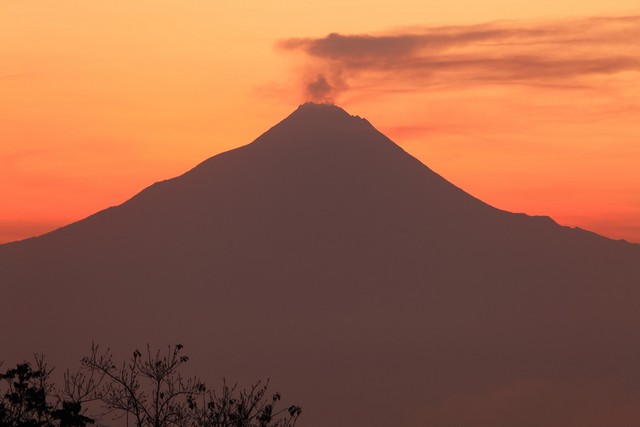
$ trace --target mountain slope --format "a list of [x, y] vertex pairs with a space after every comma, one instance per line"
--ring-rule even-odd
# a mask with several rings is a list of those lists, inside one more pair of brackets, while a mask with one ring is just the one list
[[250, 145], [210, 158], [182, 176], [153, 185], [125, 203], [38, 238], [0, 246], [0, 282], [6, 303], [0, 319], [8, 359], [43, 350], [58, 360], [78, 359], [92, 340], [124, 349], [143, 343], [183, 342], [190, 349], [198, 372], [209, 378], [225, 376], [248, 381], [269, 375], [281, 391], [303, 405], [305, 426], [514, 426], [628, 425], [639, 417], [640, 386], [638, 330], [640, 323], [640, 246], [612, 241], [585, 231], [561, 227], [548, 218], [513, 214], [495, 209], [450, 184], [375, 130], [368, 122], [333, 106], [305, 104]]

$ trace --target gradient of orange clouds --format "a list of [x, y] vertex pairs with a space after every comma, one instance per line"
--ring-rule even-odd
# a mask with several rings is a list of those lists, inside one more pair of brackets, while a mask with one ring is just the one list
[[[180, 174], [211, 155], [248, 143], [304, 101], [300, 91], [315, 64], [293, 52], [284, 52], [275, 46], [287, 39], [323, 38], [329, 34], [384, 34], [454, 25], [467, 26], [509, 19], [514, 27], [573, 21], [590, 16], [631, 16], [638, 13], [637, 1], [531, 2], [493, 1], [444, 4], [436, 1], [399, 0], [395, 2], [367, 1], [296, 2], [271, 0], [235, 2], [114, 0], [109, 2], [10, 0], [0, 4], [0, 179], [0, 243], [39, 234], [123, 201], [152, 182]], [[580, 89], [516, 84], [456, 84], [417, 89], [405, 75], [374, 86], [372, 76], [357, 77], [337, 101], [350, 112], [367, 117], [373, 124], [437, 172], [465, 190], [499, 208], [533, 214], [547, 214], [563, 224], [587, 228], [612, 237], [640, 242], [640, 128], [640, 76], [632, 69], [614, 73], [587, 75], [589, 87]]]

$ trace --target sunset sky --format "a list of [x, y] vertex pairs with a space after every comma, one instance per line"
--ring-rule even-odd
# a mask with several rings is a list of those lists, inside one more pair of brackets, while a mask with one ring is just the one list
[[550, 216], [562, 225], [579, 226], [613, 238], [640, 242], [640, 13], [639, 0], [528, 1], [498, 0], [446, 2], [431, 0], [362, 1], [218, 0], [40, 0], [2, 0], [0, 8], [0, 243], [41, 234], [126, 200], [151, 183], [178, 175], [213, 155], [250, 142], [307, 100], [334, 102], [353, 114], [366, 117], [373, 125], [442, 176], [473, 195], [503, 210]]

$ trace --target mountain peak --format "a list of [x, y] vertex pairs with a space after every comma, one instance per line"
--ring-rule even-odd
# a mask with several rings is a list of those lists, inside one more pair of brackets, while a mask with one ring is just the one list
[[[261, 146], [265, 144], [273, 148], [278, 147], [292, 154], [303, 148], [307, 155], [314, 155], [316, 148], [335, 155], [346, 147], [370, 147], [377, 144], [393, 146], [394, 151], [400, 149], [375, 129], [368, 121], [358, 116], [351, 115], [342, 108], [334, 104], [308, 102], [301, 105], [288, 116], [255, 140], [253, 146]], [[308, 151], [310, 147], [315, 147], [313, 151]]]
[[309, 101], [302, 104], [298, 106], [297, 110], [300, 111], [318, 112], [335, 111], [339, 111], [344, 114], [348, 114], [344, 109], [340, 107], [333, 103], [318, 103]]
[[347, 111], [333, 103], [322, 103], [306, 102], [306, 103], [299, 105], [297, 109], [288, 117], [290, 118], [307, 119], [322, 122], [328, 120], [335, 122], [337, 120], [354, 119], [365, 120], [359, 116], [349, 114]]

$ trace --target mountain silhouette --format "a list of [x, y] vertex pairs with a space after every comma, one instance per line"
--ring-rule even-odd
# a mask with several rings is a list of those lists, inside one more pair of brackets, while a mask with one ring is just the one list
[[302, 427], [397, 427], [632, 426], [640, 420], [640, 245], [608, 239], [584, 230], [559, 226], [552, 219], [500, 211], [457, 188], [397, 146], [365, 120], [332, 105], [307, 103], [247, 146], [216, 155], [179, 177], [153, 184], [126, 202], [42, 236], [0, 246], [0, 262], [2, 359], [10, 360], [43, 350], [58, 365], [67, 366], [86, 353], [92, 340], [118, 351], [149, 343], [185, 343], [195, 373], [205, 378], [229, 378], [247, 382], [270, 376], [274, 387], [303, 407]]

